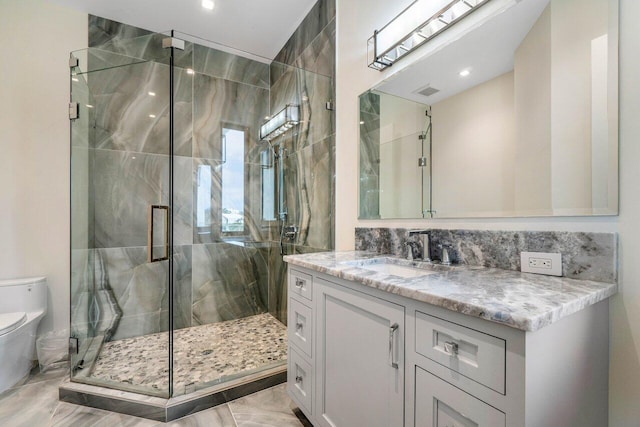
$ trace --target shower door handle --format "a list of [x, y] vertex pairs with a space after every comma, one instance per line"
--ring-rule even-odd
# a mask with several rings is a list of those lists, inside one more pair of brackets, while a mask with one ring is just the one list
[[[150, 205], [148, 212], [148, 243], [147, 247], [148, 253], [148, 261], [149, 263], [167, 260], [169, 256], [169, 206], [165, 205]], [[164, 211], [164, 241], [163, 245], [164, 249], [164, 254], [160, 257], [155, 258], [153, 254], [154, 240], [154, 214], [156, 210]]]

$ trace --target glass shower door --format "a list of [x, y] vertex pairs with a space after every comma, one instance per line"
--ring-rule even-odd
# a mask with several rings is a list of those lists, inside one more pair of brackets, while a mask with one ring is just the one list
[[170, 343], [172, 248], [171, 239], [172, 166], [170, 132], [170, 50], [155, 49], [152, 55], [144, 48], [153, 45], [161, 46], [161, 35], [151, 34], [107, 50], [93, 48], [71, 53], [71, 102], [69, 108], [71, 124], [71, 342], [78, 350], [71, 354], [71, 381], [164, 397], [170, 397]]

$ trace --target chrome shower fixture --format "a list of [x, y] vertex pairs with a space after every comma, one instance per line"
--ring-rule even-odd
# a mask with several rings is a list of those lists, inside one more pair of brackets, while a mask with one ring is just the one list
[[260, 128], [259, 140], [264, 141], [270, 142], [273, 139], [283, 134], [299, 123], [300, 119], [299, 105], [288, 104], [287, 106], [264, 123]]

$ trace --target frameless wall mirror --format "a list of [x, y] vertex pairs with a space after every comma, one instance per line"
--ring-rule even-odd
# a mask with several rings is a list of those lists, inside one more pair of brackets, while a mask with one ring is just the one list
[[504, 7], [465, 33], [417, 60], [360, 96], [359, 215], [360, 219], [558, 216], [611, 215], [618, 214], [618, 0], [488, 0], [503, 3]]

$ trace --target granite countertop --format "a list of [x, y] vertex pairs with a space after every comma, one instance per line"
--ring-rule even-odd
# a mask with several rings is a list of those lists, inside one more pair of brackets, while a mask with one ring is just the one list
[[[284, 256], [284, 260], [290, 264], [306, 268], [412, 299], [502, 324], [525, 331], [535, 331], [607, 298], [615, 294], [617, 290], [617, 284], [525, 273], [515, 271], [466, 265], [446, 266], [406, 260], [390, 255], [356, 251], [341, 252], [326, 252]], [[428, 275], [411, 278], [404, 278], [362, 268], [368, 264], [373, 264], [382, 257], [394, 264], [423, 268], [432, 272]]]

